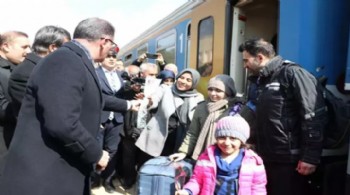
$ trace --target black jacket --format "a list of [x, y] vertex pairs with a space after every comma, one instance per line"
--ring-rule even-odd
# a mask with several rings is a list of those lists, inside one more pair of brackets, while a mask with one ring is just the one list
[[92, 62], [81, 48], [70, 41], [39, 62], [29, 79], [27, 90], [22, 103], [14, 136], [7, 157], [4, 169], [0, 168], [0, 194], [18, 194], [39, 195], [50, 194], [54, 195], [71, 194], [90, 194], [90, 174], [93, 169], [94, 164], [98, 162], [102, 155], [102, 148], [96, 138], [100, 125], [100, 115], [103, 105], [103, 101], [99, 82]]
[[24, 96], [27, 84], [27, 83], [32, 72], [37, 63], [41, 60], [41, 57], [33, 53], [29, 53], [26, 57], [24, 61], [17, 66], [12, 72], [9, 81], [8, 91], [12, 101], [12, 107], [15, 115], [17, 118], [19, 110], [20, 109], [22, 100]]
[[290, 62], [284, 61], [281, 57], [277, 56], [270, 61], [260, 72], [258, 80], [258, 93], [256, 109], [257, 119], [257, 148], [258, 152], [266, 162], [296, 162], [300, 160], [308, 163], [317, 164], [319, 161], [322, 149], [323, 127], [322, 119], [315, 114], [317, 107], [323, 104], [321, 96], [317, 91], [317, 80], [308, 72], [299, 66], [289, 66]]

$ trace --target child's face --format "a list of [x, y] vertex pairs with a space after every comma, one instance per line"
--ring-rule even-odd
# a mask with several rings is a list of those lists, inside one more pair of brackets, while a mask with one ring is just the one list
[[238, 152], [241, 146], [242, 142], [237, 138], [226, 136], [224, 137], [218, 137], [217, 140], [217, 144], [222, 153], [222, 155], [229, 156]]

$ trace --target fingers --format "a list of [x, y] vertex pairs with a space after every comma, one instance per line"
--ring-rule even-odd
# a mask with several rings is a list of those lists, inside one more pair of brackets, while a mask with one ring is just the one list
[[144, 53], [139, 56], [137, 61], [139, 62], [143, 62], [146, 58], [146, 56], [147, 58], [146, 53]]
[[131, 100], [131, 106], [132, 104], [131, 109], [133, 111], [138, 111], [141, 104], [142, 100]]
[[95, 167], [99, 170], [103, 171], [106, 167], [109, 161], [110, 157], [108, 152], [104, 150], [103, 151], [102, 155], [101, 157], [98, 163], [97, 162], [97, 167]]
[[182, 153], [176, 153], [171, 155], [170, 154], [169, 158], [171, 161], [176, 162], [183, 160], [186, 156], [186, 154]]
[[299, 161], [296, 169], [297, 170], [299, 174], [304, 175], [309, 175], [315, 172], [317, 166], [312, 164], [301, 161]]

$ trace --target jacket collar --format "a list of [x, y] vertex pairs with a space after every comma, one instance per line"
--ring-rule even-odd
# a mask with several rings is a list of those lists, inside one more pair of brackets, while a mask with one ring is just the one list
[[266, 77], [270, 76], [274, 73], [277, 68], [278, 67], [282, 65], [284, 61], [281, 56], [276, 56], [273, 58], [268, 62], [267, 62], [266, 66], [262, 68], [259, 72], [259, 76], [262, 77]]
[[9, 61], [5, 59], [0, 56], [0, 67], [6, 69], [12, 70], [15, 65]]
[[27, 54], [26, 58], [27, 60], [32, 62], [32, 63], [36, 65], [42, 58], [36, 54], [34, 53], [31, 53]]
[[[73, 51], [79, 56], [80, 56], [84, 64], [92, 75], [99, 89], [101, 90], [101, 88], [100, 83], [95, 70], [93, 63], [93, 59], [92, 59], [90, 54], [86, 48], [78, 42], [74, 40], [71, 41], [66, 43], [61, 47], [65, 47]], [[102, 99], [102, 94], [100, 93], [101, 101]]]

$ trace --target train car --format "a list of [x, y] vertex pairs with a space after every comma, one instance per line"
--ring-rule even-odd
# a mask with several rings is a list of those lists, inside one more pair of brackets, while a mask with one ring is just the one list
[[[247, 73], [244, 69], [241, 55], [238, 51], [239, 45], [248, 38], [264, 38], [273, 44], [278, 54], [289, 60], [296, 62], [301, 65], [317, 77], [324, 76], [328, 78], [327, 87], [337, 96], [349, 101], [350, 81], [350, 0], [344, 0], [258, 0], [194, 0], [188, 2], [154, 25], [121, 49], [119, 56], [128, 65], [141, 54], [146, 52], [153, 53], [162, 53], [167, 63], [175, 63], [180, 70], [189, 67], [196, 69], [201, 73], [201, 81], [198, 90], [205, 94], [208, 80], [215, 75], [223, 73], [231, 75], [234, 79], [238, 92], [245, 95], [247, 88]], [[340, 181], [338, 186], [333, 186], [331, 190], [340, 189], [331, 194], [345, 194], [344, 190], [345, 186], [349, 188], [346, 193], [350, 195], [350, 161], [348, 158], [347, 183]], [[347, 154], [350, 146], [346, 145], [341, 150], [335, 153], [342, 155]], [[341, 170], [345, 174], [346, 161], [341, 161]], [[333, 151], [325, 151], [325, 156], [334, 154]]]

